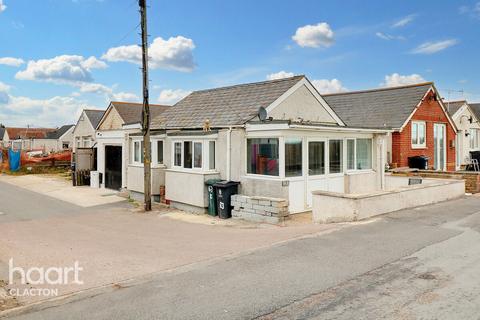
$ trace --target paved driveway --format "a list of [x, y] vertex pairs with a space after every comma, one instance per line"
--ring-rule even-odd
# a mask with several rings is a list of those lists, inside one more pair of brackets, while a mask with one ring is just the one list
[[[138, 213], [136, 208], [124, 201], [95, 207], [82, 207], [7, 183], [0, 182], [0, 202], [7, 204], [1, 208], [4, 214], [0, 216], [0, 226], [2, 233], [0, 240], [0, 259], [3, 263], [3, 276], [6, 280], [6, 262], [13, 257], [16, 266], [29, 267], [47, 267], [72, 266], [77, 260], [83, 269], [81, 275], [84, 285], [73, 285], [57, 286], [61, 295], [80, 290], [117, 283], [124, 280], [143, 276], [225, 256], [233, 256], [301, 237], [334, 230], [341, 226], [327, 225], [298, 224], [290, 227], [281, 227], [269, 225], [255, 225], [240, 223], [221, 223], [208, 217], [190, 216], [181, 212], [170, 211], [165, 215], [163, 211], [149, 214]], [[39, 297], [24, 297], [19, 300], [24, 303], [35, 301]]]

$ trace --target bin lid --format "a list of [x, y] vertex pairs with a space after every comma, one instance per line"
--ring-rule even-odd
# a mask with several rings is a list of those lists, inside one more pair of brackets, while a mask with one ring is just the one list
[[240, 184], [240, 182], [232, 181], [220, 181], [213, 186], [221, 188], [226, 188], [231, 186], [235, 186]]
[[222, 181], [221, 179], [209, 179], [205, 181], [205, 185], [207, 185], [211, 186]]

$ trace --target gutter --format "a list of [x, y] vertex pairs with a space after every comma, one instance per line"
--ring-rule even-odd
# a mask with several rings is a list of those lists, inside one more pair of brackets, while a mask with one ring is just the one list
[[346, 131], [357, 132], [376, 133], [390, 133], [396, 131], [393, 129], [372, 129], [362, 128], [340, 127], [317, 126], [301, 125], [297, 125], [293, 124], [289, 126], [291, 127], [289, 128], [303, 129], [307, 129], [309, 130], [314, 129], [319, 130], [319, 129], [327, 131]]

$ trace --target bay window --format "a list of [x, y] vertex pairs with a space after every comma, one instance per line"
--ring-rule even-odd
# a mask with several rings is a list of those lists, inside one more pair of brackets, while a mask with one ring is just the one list
[[182, 143], [180, 142], [175, 142], [174, 145], [174, 166], [176, 166], [181, 167], [182, 163]]
[[247, 173], [274, 176], [279, 176], [279, 138], [252, 138], [247, 140]]
[[412, 147], [415, 148], [425, 148], [426, 146], [426, 123], [421, 121], [412, 121], [411, 126], [411, 139]]
[[193, 155], [194, 153], [194, 168], [202, 168], [202, 142], [194, 142]]
[[173, 144], [173, 166], [185, 169], [194, 169], [215, 170], [215, 141], [206, 140], [202, 141], [185, 140], [183, 141], [175, 141]]
[[208, 160], [209, 164], [208, 169], [213, 170], [215, 169], [215, 141], [209, 141], [209, 148], [208, 155], [209, 153]]
[[372, 139], [368, 138], [359, 138], [355, 139], [347, 139], [347, 170], [363, 170], [372, 169]]
[[287, 139], [285, 142], [285, 176], [288, 177], [302, 176], [302, 139], [298, 138], [293, 139]]
[[371, 169], [372, 167], [372, 139], [357, 139], [356, 142], [356, 161], [357, 165], [356, 169], [360, 170]]
[[192, 168], [192, 142], [190, 141], [184, 141], [183, 144], [183, 167], [186, 168]]
[[330, 173], [339, 173], [343, 172], [343, 140], [329, 140], [329, 159]]

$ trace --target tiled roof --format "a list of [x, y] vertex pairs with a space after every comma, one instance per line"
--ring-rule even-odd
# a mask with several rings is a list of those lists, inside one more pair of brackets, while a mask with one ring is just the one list
[[10, 140], [23, 139], [30, 139], [34, 138], [39, 139], [45, 139], [48, 133], [56, 131], [58, 129], [46, 128], [17, 128], [7, 127], [6, 130], [8, 134]]
[[347, 126], [355, 127], [374, 128], [400, 128], [410, 115], [430, 88], [433, 86], [433, 82], [424, 83], [399, 87], [387, 88], [383, 88], [371, 90], [341, 93], [337, 94], [322, 95], [327, 102]]
[[105, 110], [101, 110], [85, 109], [84, 111], [89, 120], [93, 127], [94, 128], [96, 128], [98, 125], [105, 112]]
[[461, 100], [459, 101], [445, 101], [444, 104], [450, 116], [453, 116], [466, 102], [465, 100]]
[[[117, 111], [124, 122], [124, 124], [130, 124], [137, 123], [141, 122], [143, 104], [141, 103], [120, 102], [116, 101], [112, 101], [111, 103]], [[154, 104], [149, 104], [150, 108], [151, 120], [158, 116], [162, 113], [172, 107], [169, 106]]]
[[472, 110], [477, 118], [478, 119], [480, 119], [480, 103], [469, 103], [469, 106]]
[[68, 130], [74, 126], [75, 125], [65, 125], [52, 132], [48, 132], [46, 136], [47, 139], [58, 139], [65, 134]]
[[177, 103], [170, 109], [165, 112], [160, 116], [152, 119], [152, 129], [173, 128], [202, 128], [206, 120], [209, 120], [211, 127], [217, 127], [243, 124], [250, 120], [257, 115], [259, 107], [267, 107], [293, 86], [305, 77], [302, 75], [283, 79], [252, 83], [198, 91], [192, 93]]

